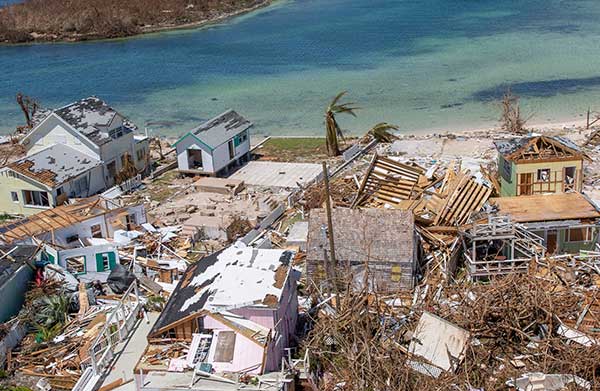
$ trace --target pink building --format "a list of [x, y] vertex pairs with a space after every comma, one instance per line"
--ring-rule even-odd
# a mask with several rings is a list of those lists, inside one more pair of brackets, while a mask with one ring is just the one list
[[[140, 389], [161, 390], [157, 385], [148, 385], [148, 379], [157, 378], [155, 372], [175, 372], [188, 375], [196, 369], [200, 369], [202, 373], [217, 376], [228, 374], [261, 375], [279, 370], [286, 350], [293, 342], [298, 310], [298, 301], [296, 287], [299, 273], [291, 267], [293, 252], [280, 250], [245, 248], [231, 247], [211, 255], [188, 268], [148, 336], [149, 345], [136, 368], [136, 374], [143, 373], [145, 378], [137, 381], [147, 386]], [[186, 347], [186, 356], [163, 357], [157, 362], [154, 351], [173, 351], [171, 347], [183, 343]]]

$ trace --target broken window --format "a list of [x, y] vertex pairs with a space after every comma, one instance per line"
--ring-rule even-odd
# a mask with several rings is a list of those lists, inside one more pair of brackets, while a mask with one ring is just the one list
[[136, 155], [137, 153], [137, 159], [138, 161], [145, 160], [146, 153], [144, 148], [140, 148], [142, 149], [137, 150]]
[[538, 169], [537, 172], [537, 181], [540, 182], [546, 182], [550, 181], [550, 169]]
[[68, 243], [72, 243], [77, 241], [79, 240], [79, 236], [76, 234], [71, 236], [70, 236], [66, 238], [66, 242]]
[[511, 183], [512, 177], [512, 163], [503, 158], [501, 158], [502, 164], [502, 177], [509, 183]]
[[231, 331], [221, 331], [218, 335], [214, 357], [214, 362], [229, 362], [233, 361], [235, 345], [235, 341], [236, 337], [235, 332]]
[[73, 183], [72, 192], [70, 192], [74, 195], [81, 195], [88, 192], [88, 181], [87, 177], [84, 177], [77, 180]]
[[77, 256], [75, 257], [67, 258], [66, 261], [66, 270], [73, 274], [82, 274], [86, 272], [85, 265], [85, 256]]
[[116, 169], [116, 163], [117, 162], [113, 161], [107, 164], [107, 170], [110, 176], [114, 178], [115, 177], [117, 172]]
[[126, 216], [126, 226], [129, 231], [133, 230], [137, 224], [136, 214], [130, 214]]
[[42, 206], [46, 207], [50, 206], [49, 201], [48, 193], [43, 191], [39, 191], [23, 190], [23, 197], [26, 205], [31, 206]]
[[19, 200], [17, 192], [12, 191], [11, 194], [11, 198], [13, 202], [19, 202]]
[[93, 238], [102, 238], [103, 236], [102, 232], [102, 228], [100, 224], [96, 224], [98, 225], [92, 225], [91, 228], [91, 234]]
[[580, 227], [576, 228], [571, 228], [567, 230], [567, 242], [585, 242], [591, 240], [592, 234], [590, 227]]
[[102, 258], [102, 262], [103, 270], [110, 270], [110, 260], [108, 252], [103, 254], [101, 254]]

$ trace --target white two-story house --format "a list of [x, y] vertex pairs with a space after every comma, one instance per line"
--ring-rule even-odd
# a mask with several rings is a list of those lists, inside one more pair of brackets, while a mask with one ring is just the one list
[[209, 175], [213, 176], [225, 174], [234, 166], [243, 164], [250, 159], [250, 141], [249, 130], [253, 124], [233, 110], [229, 110], [189, 131], [174, 144], [177, 152], [179, 171], [184, 174], [201, 175]]
[[146, 172], [149, 168], [149, 142], [147, 137], [134, 135], [135, 126], [123, 116], [97, 97], [89, 97], [53, 111], [37, 124], [21, 142], [27, 152], [25, 157], [0, 169], [0, 213], [28, 215], [62, 204], [69, 198], [89, 197], [113, 186], [126, 175]]

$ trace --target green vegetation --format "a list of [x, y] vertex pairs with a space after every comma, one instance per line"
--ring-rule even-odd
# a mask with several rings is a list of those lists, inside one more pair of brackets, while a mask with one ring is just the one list
[[32, 391], [30, 388], [22, 386], [0, 386], [0, 391]]
[[255, 151], [263, 160], [280, 161], [284, 162], [297, 161], [321, 161], [327, 158], [327, 150], [324, 138], [291, 138], [272, 138]]

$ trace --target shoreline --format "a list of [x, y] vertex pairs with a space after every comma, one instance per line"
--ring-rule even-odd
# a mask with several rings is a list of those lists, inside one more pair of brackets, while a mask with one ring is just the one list
[[269, 7], [281, 0], [261, 0], [259, 3], [253, 6], [222, 14], [210, 19], [205, 19], [193, 22], [176, 25], [160, 26], [145, 26], [141, 27], [139, 32], [127, 35], [110, 37], [104, 37], [96, 35], [76, 35], [46, 39], [45, 38], [54, 34], [40, 34], [35, 32], [29, 33], [34, 39], [24, 42], [16, 42], [0, 41], [0, 47], [20, 46], [46, 44], [66, 44], [102, 42], [140, 38], [145, 36], [173, 31], [193, 30], [218, 25], [231, 19], [238, 17]]

